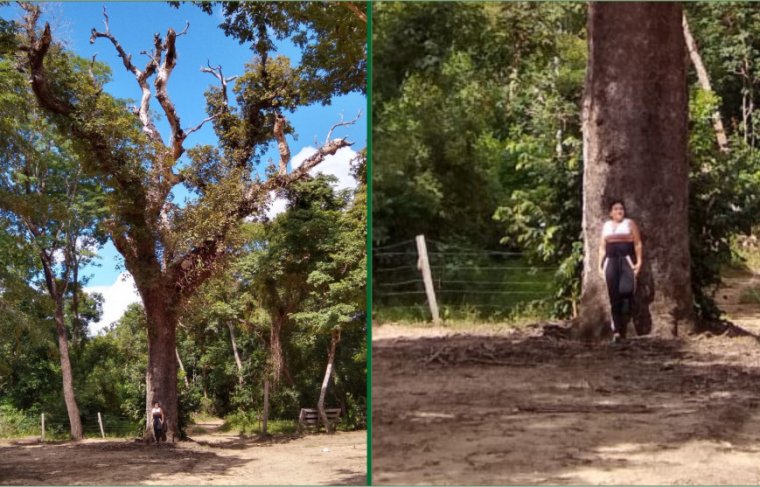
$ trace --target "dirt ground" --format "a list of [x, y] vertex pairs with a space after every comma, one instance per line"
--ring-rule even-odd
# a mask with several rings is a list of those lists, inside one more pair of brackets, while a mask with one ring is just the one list
[[366, 431], [340, 432], [333, 435], [317, 434], [299, 437], [273, 439], [265, 441], [219, 432], [220, 423], [198, 424], [200, 434], [189, 433], [194, 441], [163, 444], [159, 447], [134, 441], [118, 440], [85, 440], [79, 443], [67, 442], [41, 444], [35, 441], [0, 441], [0, 485], [221, 485], [283, 485], [287, 484], [350, 485], [366, 485]]
[[[649, 484], [760, 484], [760, 340], [755, 336], [703, 336], [671, 340], [646, 337], [630, 339], [626, 345], [599, 344], [591, 345], [543, 336], [541, 328], [502, 333], [450, 333], [442, 328], [413, 329], [396, 326], [377, 326], [373, 331], [373, 483], [378, 484]], [[756, 335], [760, 332], [760, 306], [738, 303], [742, 288], [760, 285], [757, 276], [729, 278], [717, 299], [735, 323]]]

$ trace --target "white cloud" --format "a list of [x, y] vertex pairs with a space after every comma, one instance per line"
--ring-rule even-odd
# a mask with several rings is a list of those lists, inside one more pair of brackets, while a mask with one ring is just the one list
[[[335, 155], [326, 157], [324, 161], [309, 172], [312, 176], [320, 173], [335, 176], [339, 179], [333, 186], [334, 190], [339, 190], [357, 187], [358, 181], [350, 174], [350, 161], [356, 157], [357, 153], [349, 147], [345, 147], [337, 151]], [[293, 168], [300, 167], [307, 158], [316, 153], [317, 149], [310, 146], [301, 149], [291, 160], [291, 164]], [[280, 213], [284, 212], [286, 208], [286, 200], [279, 198], [275, 198], [267, 213], [267, 217], [271, 219]], [[269, 195], [274, 198], [274, 191]]]
[[[337, 190], [356, 187], [357, 183], [356, 179], [350, 174], [350, 161], [356, 157], [357, 153], [349, 147], [345, 147], [337, 151], [335, 155], [326, 157], [324, 161], [310, 171], [311, 176], [320, 173], [337, 176], [338, 182], [333, 186]], [[291, 163], [293, 168], [300, 167], [303, 162], [317, 151], [315, 147], [308, 146], [301, 149], [292, 159]]]
[[286, 209], [287, 201], [282, 198], [275, 198], [275, 191], [270, 192], [270, 198], [274, 198], [274, 199], [268, 210], [266, 214], [269, 219], [273, 219], [277, 215], [285, 211]]
[[86, 293], [101, 293], [104, 299], [103, 306], [103, 313], [100, 321], [90, 325], [90, 334], [95, 335], [100, 331], [121, 318], [124, 312], [130, 304], [142, 301], [137, 291], [131, 274], [125, 271], [119, 275], [114, 283], [109, 286], [94, 286], [85, 288]]

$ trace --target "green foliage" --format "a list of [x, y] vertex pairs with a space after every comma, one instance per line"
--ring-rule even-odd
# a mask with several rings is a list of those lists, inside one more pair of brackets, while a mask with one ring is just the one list
[[[221, 429], [224, 431], [234, 431], [241, 435], [248, 435], [261, 434], [262, 428], [261, 418], [258, 413], [237, 411], [225, 417], [225, 422]], [[298, 431], [298, 423], [294, 420], [282, 419], [284, 420], [269, 420], [267, 426], [267, 432], [271, 435], [292, 435]]]
[[567, 316], [578, 294], [582, 159], [579, 110], [586, 59], [584, 7], [579, 4], [480, 4], [448, 3], [434, 5], [386, 3], [377, 5], [374, 66], [375, 85], [380, 87], [374, 110], [373, 240], [375, 245], [392, 244], [424, 233], [426, 238], [478, 249], [497, 249], [503, 244], [510, 250], [524, 251], [529, 263], [557, 266], [555, 313]]
[[[290, 39], [301, 51], [301, 61], [294, 74], [301, 80], [300, 96], [305, 104], [317, 101], [328, 103], [331, 95], [344, 94], [354, 91], [364, 92], [366, 88], [366, 24], [345, 3], [334, 2], [194, 2], [210, 15], [213, 5], [221, 5], [224, 21], [219, 25], [226, 34], [236, 39], [242, 44], [248, 44], [262, 57], [273, 49], [275, 40]], [[366, 5], [362, 2], [355, 2], [355, 6], [359, 11], [366, 12]], [[172, 4], [178, 6], [178, 2]]]
[[12, 405], [4, 403], [0, 403], [0, 438], [10, 438], [37, 435], [40, 433], [40, 424], [32, 416], [27, 414], [23, 411], [16, 409]]
[[[288, 209], [270, 222], [249, 224], [240, 231], [241, 249], [223, 272], [205, 284], [183, 310], [178, 336], [178, 350], [186, 369], [194, 403], [187, 409], [225, 417], [236, 424], [235, 428], [249, 432], [258, 428], [263, 406], [263, 385], [265, 377], [272, 379], [271, 345], [274, 320], [281, 320], [280, 336], [286, 369], [282, 381], [270, 389], [270, 420], [293, 421], [301, 407], [314, 407], [325, 368], [331, 328], [339, 325], [343, 331], [336, 361], [336, 373], [329, 400], [345, 407], [347, 414], [346, 428], [365, 426], [366, 354], [364, 318], [364, 287], [366, 280], [366, 197], [363, 185], [352, 194], [333, 191], [330, 178], [319, 177], [299, 184], [287, 192]], [[238, 371], [231, 345], [233, 334], [242, 364], [242, 374]], [[358, 174], [363, 171], [365, 160], [359, 159], [354, 167]]]
[[[518, 3], [498, 4], [456, 3], [435, 4], [383, 3], [375, 6], [374, 62], [374, 149], [373, 240], [376, 246], [406, 241], [421, 232], [429, 239], [481, 249], [496, 249], [497, 242], [523, 254], [531, 263], [558, 266], [551, 305], [556, 316], [570, 316], [579, 297], [582, 264], [581, 223], [581, 183], [582, 173], [581, 100], [586, 64], [585, 4]], [[714, 320], [721, 314], [711, 297], [720, 281], [720, 272], [732, 260], [731, 239], [757, 226], [760, 165], [757, 148], [760, 125], [754, 122], [760, 83], [760, 36], [756, 35], [760, 9], [755, 3], [686, 3], [685, 11], [714, 89], [710, 94], [698, 89], [696, 74], [691, 70], [689, 157], [691, 166], [689, 219], [692, 283], [698, 315], [704, 320]], [[718, 109], [729, 137], [729, 153], [718, 150], [711, 117]], [[375, 278], [375, 290], [386, 276]]]

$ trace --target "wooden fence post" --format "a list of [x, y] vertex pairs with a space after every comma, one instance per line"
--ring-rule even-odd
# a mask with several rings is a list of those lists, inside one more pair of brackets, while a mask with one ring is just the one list
[[416, 242], [418, 254], [418, 268], [422, 273], [425, 290], [431, 313], [433, 322], [436, 325], [440, 324], [439, 314], [432, 278], [424, 235], [416, 235]]
[[261, 432], [262, 436], [266, 436], [268, 433], [269, 404], [269, 391], [270, 387], [268, 370], [265, 375], [264, 384], [264, 400], [262, 416], [262, 423]]
[[45, 440], [45, 415], [43, 412], [41, 415], [41, 434], [42, 442], [46, 441]]
[[101, 414], [102, 413], [98, 412], [98, 421], [101, 433], [101, 437], [104, 438], [105, 438], [104, 431]]

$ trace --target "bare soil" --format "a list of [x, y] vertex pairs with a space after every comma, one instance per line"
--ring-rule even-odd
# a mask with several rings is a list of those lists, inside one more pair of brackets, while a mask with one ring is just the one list
[[448, 333], [443, 328], [419, 330], [379, 326], [373, 332], [373, 483], [378, 484], [625, 484], [652, 485], [675, 484], [760, 484], [760, 342], [760, 306], [737, 302], [743, 288], [760, 285], [755, 275], [730, 278], [717, 297], [735, 323], [752, 334], [743, 336], [707, 335], [674, 339], [632, 338], [625, 345], [586, 344], [545, 335], [541, 327], [498, 333]]
[[36, 440], [18, 441], [0, 441], [0, 485], [262, 485], [310, 484], [327, 485], [366, 485], [366, 431], [338, 432], [332, 435], [316, 434], [301, 437], [247, 438], [219, 431], [221, 421], [197, 425], [197, 435], [190, 431], [191, 441], [155, 446], [132, 440], [86, 440], [79, 442], [40, 443]]

